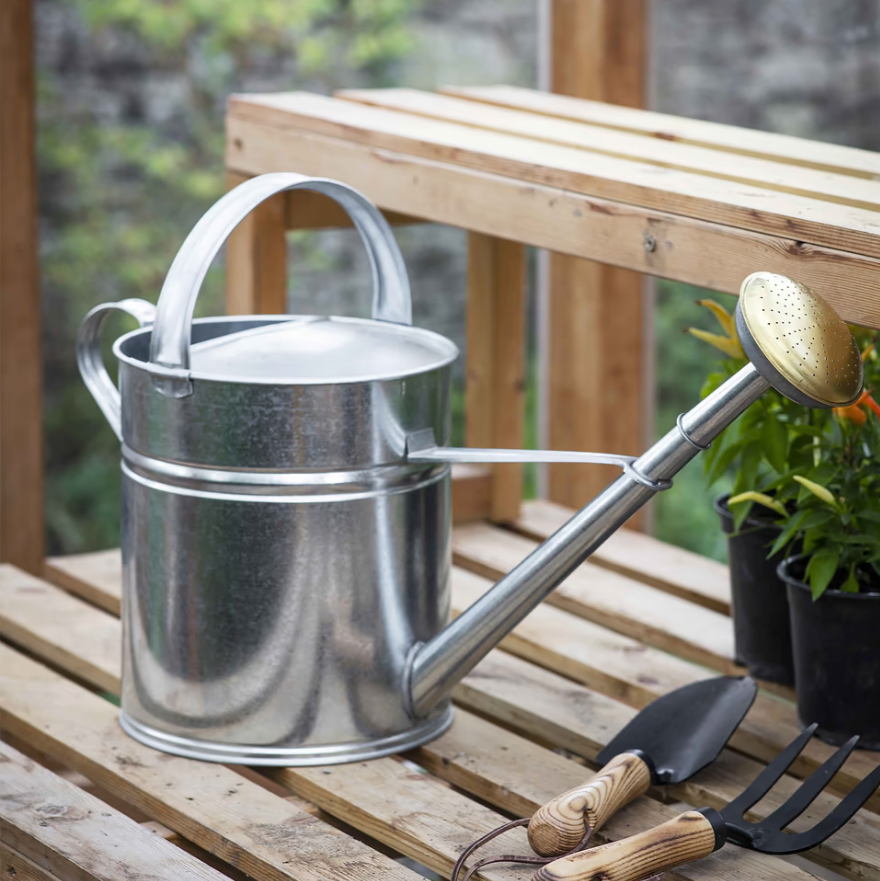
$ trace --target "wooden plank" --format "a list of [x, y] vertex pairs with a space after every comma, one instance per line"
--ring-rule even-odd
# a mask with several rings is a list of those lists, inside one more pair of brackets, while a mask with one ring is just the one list
[[[729, 153], [621, 132], [606, 128], [463, 99], [455, 96], [404, 88], [344, 90], [334, 93], [341, 99], [405, 113], [576, 148], [585, 151], [739, 182], [748, 185], [874, 210], [880, 208], [880, 181], [800, 167], [779, 161], [739, 156], [733, 159]], [[642, 99], [640, 90], [630, 98], [629, 106], [637, 106], [634, 101]], [[584, 53], [562, 52], [563, 57], [579, 56]], [[590, 91], [594, 94], [603, 90], [601, 82]]]
[[[453, 726], [444, 735], [411, 754], [413, 760], [441, 778], [500, 809], [522, 816], [529, 816], [538, 806], [590, 776], [591, 771], [491, 722], [459, 709]], [[880, 817], [863, 810], [828, 842], [805, 855], [808, 859], [854, 878], [880, 878]], [[741, 792], [746, 782], [757, 776], [763, 766], [730, 750], [724, 750], [716, 762], [691, 780], [651, 793], [656, 796], [666, 795], [689, 804], [721, 808]], [[582, 744], [591, 760], [608, 741], [607, 716], [579, 714], [576, 727], [567, 720], [566, 730]], [[750, 820], [762, 819], [782, 804], [797, 788], [800, 783], [786, 775], [763, 802], [748, 814]], [[840, 799], [824, 792], [791, 828], [794, 832], [810, 827], [839, 804]], [[559, 708], [572, 706], [569, 683], [557, 677], [553, 694]], [[537, 695], [527, 686], [523, 687], [519, 706], [530, 709]], [[747, 868], [738, 862], [714, 869], [720, 873], [742, 872]], [[622, 832], [625, 837], [635, 832], [643, 820], [640, 815], [635, 823], [627, 816], [630, 827]], [[609, 828], [609, 839], [615, 840], [617, 829]], [[662, 810], [677, 813], [679, 808], [667, 807]], [[657, 823], [664, 816], [658, 812]]]
[[[248, 214], [233, 231], [227, 243], [227, 287], [226, 310], [228, 314], [283, 314], [287, 312], [286, 294], [287, 282], [285, 226], [285, 196], [280, 194], [268, 199]], [[227, 173], [227, 190], [240, 182], [240, 175]]]
[[248, 149], [242, 131], [234, 121], [249, 121], [280, 132], [294, 129], [383, 149], [516, 178], [521, 182], [552, 186], [600, 198], [619, 201], [759, 232], [795, 237], [809, 243], [880, 257], [880, 217], [875, 211], [744, 185], [737, 182], [600, 155], [524, 138], [399, 113], [305, 93], [280, 93], [231, 98], [228, 127], [237, 134], [226, 161], [229, 168], [248, 171], [239, 162]]
[[492, 502], [493, 472], [488, 467], [475, 465], [452, 465], [452, 524], [472, 522], [487, 519], [491, 516]]
[[[866, 326], [880, 326], [880, 303], [875, 294], [880, 261], [848, 252], [816, 247], [796, 238], [792, 232], [781, 236], [757, 233], [559, 189], [337, 139], [311, 134], [295, 128], [277, 128], [232, 117], [229, 121], [242, 147], [227, 156], [227, 164], [252, 174], [286, 170], [293, 165], [308, 175], [341, 176], [383, 208], [408, 212], [439, 222], [559, 252], [597, 260], [653, 275], [736, 294], [743, 279], [758, 267], [794, 277], [823, 294], [846, 320]], [[651, 235], [657, 244], [651, 251], [645, 249], [645, 235]]]
[[[615, 533], [590, 556], [590, 561], [597, 566], [619, 573], [668, 593], [723, 614], [730, 614], [730, 581], [727, 567], [714, 560], [660, 541], [652, 537], [628, 530]], [[571, 509], [543, 500], [534, 500], [523, 504], [520, 517], [510, 526], [523, 535], [541, 542], [563, 525], [575, 512]]]
[[[108, 673], [108, 661], [112, 659], [114, 668], [120, 664], [120, 639], [118, 619], [90, 606], [11, 565], [0, 565], [0, 593], [4, 599], [0, 606], [0, 632], [8, 639], [20, 645], [28, 645], [27, 621], [43, 618], [41, 625], [41, 655], [53, 665], [68, 670], [80, 679], [92, 683], [103, 691], [114, 692], [118, 690], [118, 675]], [[79, 644], [88, 644], [89, 652], [85, 656], [78, 651]]]
[[[591, 759], [636, 712], [616, 700], [496, 650], [457, 688], [455, 700], [554, 747], [562, 747]], [[451, 782], [505, 810], [526, 815], [531, 809], [528, 799], [539, 803], [571, 786], [571, 775], [584, 775], [584, 769], [568, 766], [569, 783], [563, 783], [562, 759], [531, 745], [532, 759], [523, 759], [524, 745], [492, 726], [492, 736], [485, 736], [486, 726], [461, 713], [449, 734], [416, 752], [419, 761]], [[352, 800], [349, 791], [360, 792], [360, 776], [341, 768], [335, 781], [326, 781], [327, 769], [298, 772], [307, 775], [307, 786], [326, 784], [324, 794], [292, 788], [343, 820], [430, 865], [444, 853], [422, 851], [425, 843], [415, 832], [423, 822], [422, 817], [412, 818], [406, 804], [409, 796], [400, 792], [398, 786], [374, 781], [362, 791], [370, 810], [354, 808], [354, 817], [345, 806]], [[698, 803], [724, 804], [744, 781], [756, 775], [760, 765], [734, 753], [726, 753], [718, 773], [705, 771], [694, 781], [672, 790], [676, 796]], [[855, 826], [848, 837], [841, 832], [821, 859], [859, 877], [876, 849]], [[119, 676], [119, 651], [99, 656], [72, 633], [61, 638], [91, 655], [93, 665], [104, 666], [105, 676]], [[29, 649], [41, 656], [46, 651], [39, 631], [45, 630], [44, 620], [33, 611], [21, 629], [30, 628]], [[758, 816], [770, 811], [798, 785], [787, 778], [780, 783], [775, 795], [757, 807]], [[833, 806], [833, 797], [825, 794], [814, 806], [819, 813]], [[660, 821], [635, 813], [633, 821], [648, 826]], [[376, 803], [375, 792], [383, 792], [385, 801]], [[495, 770], [489, 777], [484, 766], [488, 761]], [[397, 771], [379, 770], [395, 779]], [[54, 604], [43, 601], [44, 614]], [[339, 806], [341, 790], [348, 793]], [[880, 822], [862, 815], [864, 822]], [[563, 627], [555, 629], [564, 639]], [[93, 617], [101, 613], [89, 608]], [[462, 728], [472, 736], [462, 736]], [[872, 865], [880, 865], [875, 855]]]
[[118, 811], [22, 755], [8, 745], [0, 742], [0, 777], [3, 793], [0, 803], [0, 835], [4, 843], [49, 872], [72, 881], [151, 881], [158, 878], [173, 878], [179, 881], [221, 881], [224, 876], [179, 848], [155, 835]]
[[[723, 673], [737, 673], [734, 662], [733, 630], [730, 617], [671, 595], [586, 561], [547, 598], [547, 603], [649, 645]], [[453, 530], [453, 559], [456, 564], [494, 581], [506, 574], [538, 546], [535, 541], [485, 523], [461, 525]]]
[[[492, 664], [503, 663], [506, 673], [491, 676], [485, 672], [488, 660], [478, 666], [456, 693], [456, 699], [476, 709], [468, 695], [475, 687], [485, 694], [487, 682], [497, 692], [511, 688], [510, 707], [502, 701], [491, 709], [491, 715], [514, 727], [528, 718], [531, 734], [544, 741], [590, 755], [581, 747], [573, 748], [564, 729], [553, 723], [555, 703], [564, 704], [573, 728], [578, 729], [577, 714], [607, 716], [609, 698], [639, 709], [674, 688], [712, 676], [710, 670], [653, 648], [551, 606], [542, 603], [503, 642], [501, 647], [516, 658], [494, 651]], [[765, 762], [773, 759], [800, 731], [793, 705], [760, 691], [751, 712], [730, 741], [737, 750]], [[52, 633], [52, 639], [66, 639], [54, 651], [67, 646], [95, 666], [102, 667], [107, 675], [119, 676], [120, 651], [105, 649], [59, 631], [47, 621], [50, 603], [43, 603], [40, 615], [18, 620], [19, 632], [28, 635], [19, 645], [42, 657], [49, 651], [43, 633]], [[452, 603], [454, 615], [460, 613], [491, 587], [490, 581], [454, 566]], [[857, 750], [832, 784], [844, 793], [880, 763], [880, 753]], [[796, 776], [808, 776], [835, 751], [833, 747], [813, 739], [791, 769]], [[514, 710], [518, 685], [527, 680], [534, 682], [527, 704]], [[619, 712], [610, 728], [613, 733], [626, 722]], [[566, 682], [565, 697], [561, 697], [553, 681]], [[0, 600], [5, 583], [0, 571]], [[880, 798], [874, 797], [875, 810], [880, 810]], [[487, 714], [485, 702], [477, 708]]]
[[[640, 452], [649, 433], [646, 397], [654, 392], [646, 387], [648, 347], [645, 340], [646, 317], [643, 278], [634, 272], [600, 262], [591, 262], [554, 252], [549, 257], [548, 366], [547, 442], [551, 449], [614, 451], [632, 455]], [[642, 0], [550, 0], [550, 92], [634, 107], [643, 107], [646, 76], [646, 8]], [[550, 500], [573, 507], [582, 507], [616, 476], [610, 466], [579, 467], [569, 464], [551, 464], [548, 469], [547, 495]], [[643, 528], [646, 516], [640, 511], [626, 524], [635, 529]]]
[[517, 109], [560, 119], [571, 120], [618, 131], [636, 133], [646, 137], [717, 150], [740, 157], [756, 157], [800, 167], [853, 176], [876, 181], [880, 175], [880, 153], [866, 150], [740, 127], [619, 106], [601, 101], [579, 99], [560, 94], [549, 95], [540, 91], [513, 86], [499, 85], [467, 87], [448, 86], [440, 89], [441, 93], [496, 106]]
[[42, 571], [44, 544], [41, 313], [38, 262], [38, 210], [36, 190], [32, 0], [4, 0], [0, 7], [0, 224], [0, 560], [10, 562], [36, 574]]
[[[353, 223], [350, 217], [338, 203], [323, 194], [304, 190], [285, 192], [284, 223], [287, 231], [329, 229], [352, 227]], [[422, 219], [412, 216], [389, 211], [384, 211], [385, 219], [392, 225], [412, 225], [424, 223]], [[227, 171], [227, 190], [236, 186], [254, 176], [233, 171]]]
[[[339, 817], [400, 850], [447, 877], [460, 851], [470, 842], [506, 822], [507, 818], [441, 784], [436, 777], [420, 773], [394, 759], [382, 759], [339, 768], [285, 768], [270, 772], [274, 779]], [[730, 849], [719, 859], [717, 854], [702, 862], [681, 867], [669, 874], [672, 879], [715, 879], [721, 871], [727, 879], [804, 879], [810, 874], [778, 859]], [[597, 840], [616, 840], [670, 819], [679, 812], [674, 808], [642, 799], [619, 812], [597, 836]], [[513, 831], [486, 853], [531, 853], [523, 829]], [[534, 763], [531, 769], [522, 768], [523, 777], [531, 770], [533, 781], [545, 770], [544, 760], [553, 754], [536, 747], [522, 750]], [[487, 878], [523, 879], [523, 867], [501, 866], [480, 873]], [[500, 729], [491, 725], [482, 730], [492, 739], [499, 732], [498, 748], [503, 751], [507, 744]], [[517, 776], [512, 775], [512, 791], [522, 793]], [[572, 774], [582, 775], [585, 770], [569, 762]], [[546, 799], [564, 790], [544, 788]], [[525, 816], [541, 803], [532, 801]], [[495, 752], [490, 738], [485, 747]]]
[[44, 577], [51, 582], [116, 616], [120, 616], [122, 588], [122, 558], [120, 549], [110, 550], [49, 558], [45, 564]]
[[146, 747], [129, 738], [118, 725], [116, 707], [0, 643], [0, 702], [6, 731], [30, 740], [37, 748], [116, 793], [173, 830], [257, 879], [371, 879], [416, 879], [415, 874], [224, 766], [169, 756]]
[[0, 864], [9, 878], [18, 881], [64, 881], [26, 857], [18, 851], [7, 846], [4, 842], [0, 841]]
[[[524, 444], [525, 420], [525, 247], [516, 243], [471, 232], [468, 237], [466, 415], [466, 441], [468, 446], [521, 449]], [[497, 464], [492, 466], [491, 518], [496, 521], [509, 521], [518, 517], [522, 495], [522, 465]]]

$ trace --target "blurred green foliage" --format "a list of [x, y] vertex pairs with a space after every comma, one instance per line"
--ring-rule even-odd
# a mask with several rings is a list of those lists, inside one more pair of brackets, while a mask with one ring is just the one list
[[[76, 11], [86, 51], [122, 41], [127, 51], [103, 62], [99, 76], [135, 79], [164, 72], [182, 94], [165, 119], [152, 119], [129, 93], [107, 81], [103, 96], [80, 99], [65, 63], [39, 70], [38, 137], [41, 200], [48, 542], [50, 553], [67, 553], [118, 545], [119, 447], [76, 373], [74, 348], [76, 328], [88, 309], [100, 302], [138, 296], [155, 301], [172, 258], [191, 227], [224, 190], [224, 101], [253, 69], [274, 58], [274, 68], [292, 71], [284, 87], [326, 92], [344, 84], [388, 85], [393, 64], [412, 48], [406, 24], [418, 0], [99, 0], [54, 0]], [[211, 272], [199, 301], [199, 314], [222, 311], [222, 271]], [[107, 337], [112, 340], [127, 325], [109, 323]]]

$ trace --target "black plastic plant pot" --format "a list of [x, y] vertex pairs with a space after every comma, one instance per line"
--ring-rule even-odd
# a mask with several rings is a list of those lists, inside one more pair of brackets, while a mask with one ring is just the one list
[[802, 582], [808, 558], [802, 555], [786, 559], [779, 567], [779, 576], [786, 583], [790, 608], [799, 722], [803, 727], [814, 722], [819, 725], [817, 735], [829, 744], [840, 745], [854, 735], [860, 735], [859, 748], [880, 750], [880, 598], [879, 593], [846, 593], [830, 589], [814, 602], [809, 586]]
[[788, 603], [785, 585], [777, 574], [777, 567], [783, 558], [781, 553], [767, 559], [768, 551], [780, 533], [780, 527], [753, 517], [747, 518], [740, 531], [735, 534], [733, 517], [727, 504], [729, 495], [721, 495], [715, 501], [715, 508], [721, 519], [722, 527], [727, 535], [732, 607], [735, 641], [735, 662], [747, 668], [753, 677], [774, 683], [789, 686], [795, 684]]

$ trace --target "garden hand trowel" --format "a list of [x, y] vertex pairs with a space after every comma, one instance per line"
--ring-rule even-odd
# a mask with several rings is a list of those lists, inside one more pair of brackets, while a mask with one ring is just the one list
[[528, 823], [528, 839], [534, 851], [544, 857], [568, 854], [618, 810], [646, 791], [649, 786], [678, 783], [688, 779], [714, 761], [744, 717], [755, 698], [757, 687], [752, 678], [724, 676], [689, 684], [657, 699], [640, 712], [598, 755], [597, 760], [604, 765], [589, 781], [557, 797], [540, 808]]

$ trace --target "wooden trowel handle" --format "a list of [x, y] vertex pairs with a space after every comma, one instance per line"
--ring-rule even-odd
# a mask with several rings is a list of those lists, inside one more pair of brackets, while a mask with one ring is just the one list
[[587, 827], [597, 829], [613, 814], [647, 790], [651, 781], [651, 773], [645, 761], [637, 753], [622, 753], [611, 760], [587, 782], [555, 798], [541, 807], [532, 817], [528, 827], [529, 842], [534, 851], [542, 856], [559, 856], [572, 850], [583, 838]]
[[[692, 810], [684, 813], [651, 830], [601, 846], [558, 859], [541, 868], [533, 877], [533, 881], [629, 881], [640, 881], [653, 875], [706, 856], [723, 845], [726, 835], [723, 822], [717, 814], [703, 809], [707, 812]], [[708, 817], [709, 812], [716, 817], [715, 825]]]

